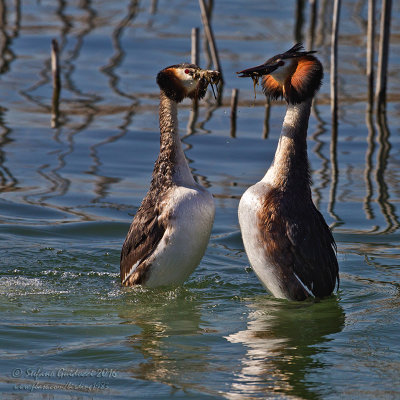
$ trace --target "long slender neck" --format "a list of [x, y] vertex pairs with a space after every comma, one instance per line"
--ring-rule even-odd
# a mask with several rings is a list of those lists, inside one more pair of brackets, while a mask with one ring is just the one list
[[307, 143], [306, 139], [312, 99], [309, 99], [297, 105], [289, 104], [286, 113], [273, 163], [267, 172], [262, 181], [266, 182], [283, 190], [294, 190], [298, 193], [305, 192], [310, 193], [310, 180], [309, 165], [307, 153]]
[[159, 119], [160, 125], [160, 152], [154, 168], [152, 185], [171, 186], [174, 184], [188, 184], [190, 185], [195, 183], [184, 154], [178, 132], [177, 103], [166, 96], [166, 95], [161, 89], [160, 94]]

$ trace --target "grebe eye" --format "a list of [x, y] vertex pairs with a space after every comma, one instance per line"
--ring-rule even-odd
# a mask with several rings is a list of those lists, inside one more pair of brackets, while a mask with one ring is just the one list
[[185, 69], [184, 73], [185, 71], [185, 74], [189, 74], [190, 72], [190, 70], [189, 69]]
[[285, 65], [284, 61], [280, 60], [279, 59], [278, 66], [284, 66]]

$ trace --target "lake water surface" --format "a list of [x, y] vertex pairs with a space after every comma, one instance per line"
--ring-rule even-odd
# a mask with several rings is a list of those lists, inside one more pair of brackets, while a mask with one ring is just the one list
[[[130, 222], [149, 186], [153, 164], [159, 149], [157, 72], [166, 66], [189, 60], [191, 27], [201, 27], [198, 1], [14, 1], [0, 1], [0, 390], [2, 399], [180, 399], [338, 399], [400, 399], [400, 167], [400, 4], [394, 1], [388, 83], [387, 126], [366, 117], [367, 83], [365, 75], [367, 1], [342, 1], [339, 52], [339, 81], [340, 113], [337, 145], [331, 146], [329, 83], [331, 1], [317, 1], [316, 25], [313, 31], [309, 2], [304, 2], [303, 19], [296, 17], [297, 1], [214, 1], [212, 21], [225, 81], [221, 105], [209, 93], [192, 124], [191, 102], [181, 104], [179, 118], [186, 155], [196, 179], [215, 195], [216, 217], [208, 249], [198, 269], [182, 287], [160, 290], [121, 288], [119, 281], [119, 254]], [[237, 208], [241, 193], [263, 176], [273, 157], [285, 110], [284, 103], [272, 104], [267, 123], [264, 97], [259, 89], [255, 101], [251, 80], [237, 79], [235, 71], [260, 63], [275, 54], [289, 49], [298, 39], [317, 50], [325, 69], [325, 79], [311, 116], [308, 136], [314, 200], [333, 230], [338, 247], [341, 287], [334, 296], [319, 302], [298, 303], [275, 299], [266, 293], [249, 266], [238, 227]], [[51, 101], [50, 42], [55, 37], [60, 46], [62, 88], [59, 120], [52, 128]], [[236, 135], [232, 138], [230, 126], [230, 98], [233, 87], [240, 89]], [[201, 36], [200, 66], [207, 67], [210, 62]]]

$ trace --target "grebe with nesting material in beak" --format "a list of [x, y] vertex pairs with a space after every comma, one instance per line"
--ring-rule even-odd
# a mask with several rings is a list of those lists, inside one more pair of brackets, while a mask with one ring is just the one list
[[204, 70], [193, 64], [184, 63], [165, 68], [157, 74], [157, 80], [160, 90], [159, 120], [160, 124], [160, 152], [155, 164], [149, 191], [143, 200], [132, 222], [121, 251], [120, 268], [121, 283], [125, 286], [140, 285], [154, 287], [182, 284], [190, 275], [201, 261], [208, 243], [214, 219], [215, 209], [212, 195], [204, 188], [195, 182], [184, 154], [178, 132], [177, 106], [184, 98], [201, 99], [205, 95], [208, 85], [218, 84], [221, 75], [218, 71]]
[[307, 151], [307, 132], [312, 100], [320, 87], [323, 76], [323, 69], [321, 63], [314, 55], [315, 51], [304, 51], [302, 44], [297, 44], [289, 50], [271, 58], [261, 65], [238, 72], [241, 77], [251, 77], [255, 85], [261, 77], [264, 95], [274, 100], [283, 97], [288, 105], [274, 159], [270, 167], [263, 178], [244, 193], [239, 204], [238, 215], [244, 246], [251, 265], [261, 282], [275, 297], [293, 300], [304, 300], [310, 297], [324, 297], [330, 295], [339, 281], [336, 245], [331, 232], [322, 215], [317, 209], [312, 201], [310, 172]]

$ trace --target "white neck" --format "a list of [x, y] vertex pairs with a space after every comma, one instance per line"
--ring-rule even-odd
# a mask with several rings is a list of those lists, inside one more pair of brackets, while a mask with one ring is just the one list
[[275, 187], [286, 187], [295, 180], [300, 181], [297, 183], [309, 182], [309, 178], [306, 137], [307, 137], [308, 121], [310, 113], [312, 99], [310, 99], [296, 105], [290, 104], [288, 105], [273, 163], [263, 178], [262, 181], [267, 183]]

